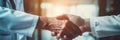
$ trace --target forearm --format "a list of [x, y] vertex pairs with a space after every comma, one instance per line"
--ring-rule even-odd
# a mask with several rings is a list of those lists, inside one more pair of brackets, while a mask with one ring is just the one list
[[40, 16], [37, 23], [36, 29], [40, 30], [41, 29], [45, 29], [48, 24], [48, 18], [43, 16]]
[[91, 31], [94, 36], [98, 38], [111, 36], [120, 35], [120, 30], [119, 32], [120, 28], [120, 20], [119, 22], [120, 18], [119, 20], [120, 16], [120, 15], [115, 16], [117, 15], [112, 15], [114, 16], [109, 16], [99, 17], [91, 18], [90, 20], [91, 30], [93, 31]]
[[82, 33], [87, 32], [91, 32], [90, 23], [90, 19], [88, 18], [86, 19], [82, 19], [84, 20], [83, 25], [79, 26], [79, 27], [82, 32]]
[[84, 25], [84, 26], [86, 30], [86, 32], [91, 32], [90, 21], [89, 17], [88, 19], [84, 19], [85, 24]]

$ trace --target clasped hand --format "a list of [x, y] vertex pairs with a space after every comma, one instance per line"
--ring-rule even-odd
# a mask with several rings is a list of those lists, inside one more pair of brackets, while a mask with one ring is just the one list
[[41, 29], [49, 30], [53, 32], [53, 35], [58, 37], [58, 39], [61, 38], [67, 40], [68, 39], [72, 39], [82, 34], [83, 32], [83, 30], [81, 29], [84, 25], [84, 20], [78, 16], [74, 15], [69, 15], [71, 14], [67, 15], [69, 14], [65, 14], [54, 18], [52, 17], [53, 18], [47, 17], [40, 17], [40, 22], [39, 26], [41, 26], [36, 28]]

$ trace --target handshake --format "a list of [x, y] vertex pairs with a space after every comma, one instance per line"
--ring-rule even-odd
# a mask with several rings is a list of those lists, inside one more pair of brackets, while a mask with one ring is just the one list
[[54, 17], [49, 18], [51, 17], [43, 17], [41, 16], [38, 21], [37, 28], [38, 29], [42, 29], [49, 30], [53, 32], [52, 34], [53, 36], [57, 36], [58, 39], [60, 39], [60, 38], [64, 40], [70, 40], [80, 35], [83, 35], [81, 34], [87, 31], [90, 32], [91, 31], [89, 23], [89, 19], [83, 19], [78, 16], [69, 14], [65, 14], [60, 16]]

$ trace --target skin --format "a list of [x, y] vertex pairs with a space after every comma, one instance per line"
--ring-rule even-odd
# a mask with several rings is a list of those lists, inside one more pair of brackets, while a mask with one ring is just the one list
[[[72, 39], [80, 35], [82, 35], [82, 33], [87, 32], [91, 32], [90, 23], [90, 19], [84, 19], [79, 17], [79, 16], [68, 14], [63, 14], [65, 15], [58, 16], [57, 19], [64, 20], [68, 20], [68, 23], [67, 21], [66, 26], [63, 26], [65, 27], [61, 30], [60, 31], [60, 32], [56, 35], [60, 38], [67, 39]], [[66, 37], [64, 38], [64, 35], [66, 35]]]
[[[59, 16], [55, 18], [56, 17], [51, 18], [49, 17], [42, 17], [44, 16], [39, 17], [39, 18], [36, 29], [40, 29], [39, 30], [43, 29], [52, 31], [54, 36], [57, 36], [58, 39], [62, 38], [62, 40], [71, 40], [80, 35], [82, 35], [82, 33], [87, 32], [91, 32], [90, 23], [90, 19], [84, 19], [79, 17], [79, 16], [69, 14], [66, 14]], [[54, 21], [53, 22], [53, 20], [54, 20]]]

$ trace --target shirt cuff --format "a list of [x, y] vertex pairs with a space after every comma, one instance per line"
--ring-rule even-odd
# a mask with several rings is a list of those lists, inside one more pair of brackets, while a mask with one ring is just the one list
[[32, 26], [28, 32], [28, 36], [31, 37], [32, 37], [34, 31], [36, 27], [39, 17], [39, 16], [32, 15], [34, 16]]
[[97, 20], [98, 22], [97, 18], [96, 20], [97, 17], [93, 18], [90, 18], [90, 24], [92, 35], [97, 38], [99, 38], [99, 36], [98, 36], [96, 31], [96, 27], [98, 24]]

